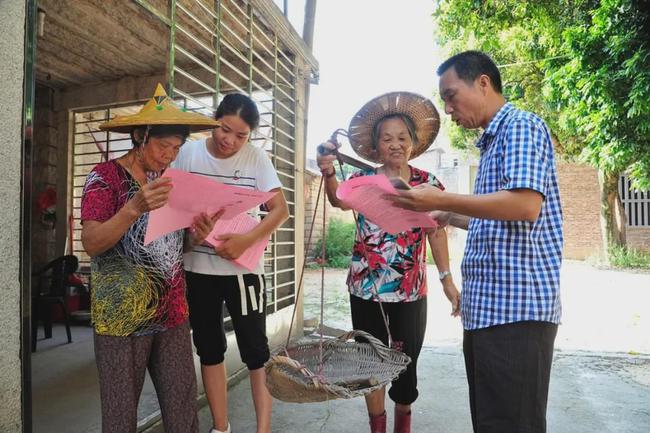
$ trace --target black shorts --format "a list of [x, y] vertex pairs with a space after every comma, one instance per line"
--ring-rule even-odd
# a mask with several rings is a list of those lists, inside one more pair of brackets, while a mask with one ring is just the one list
[[[417, 381], [417, 361], [423, 344], [427, 317], [427, 302], [426, 297], [413, 302], [386, 302], [381, 303], [388, 318], [390, 332], [393, 340], [393, 348], [407, 354], [412, 360], [405, 371], [394, 381], [388, 393], [390, 398], [396, 403], [406, 405], [413, 403], [418, 398]], [[366, 300], [350, 294], [351, 311], [353, 328], [367, 332], [388, 345], [388, 336], [384, 322], [381, 316], [381, 310], [378, 302], [371, 300]]]
[[524, 321], [464, 332], [463, 348], [469, 387], [470, 405], [474, 433], [546, 433], [546, 416], [547, 400], [554, 343], [557, 331], [557, 325], [548, 322]]
[[202, 365], [215, 365], [223, 362], [227, 344], [224, 326], [224, 302], [231, 318], [241, 358], [250, 370], [262, 368], [270, 356], [268, 341], [266, 334], [266, 303], [265, 284], [263, 275], [252, 274], [221, 276], [186, 272], [187, 297], [194, 343]]

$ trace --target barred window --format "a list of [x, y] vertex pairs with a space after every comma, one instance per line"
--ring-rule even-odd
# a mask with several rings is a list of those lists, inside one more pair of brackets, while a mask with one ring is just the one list
[[[278, 173], [289, 206], [290, 218], [273, 234], [265, 255], [265, 270], [267, 290], [267, 312], [272, 313], [295, 303], [295, 292], [296, 136], [296, 57], [250, 2], [239, 0], [210, 1], [204, 0], [176, 0], [172, 11], [166, 10], [166, 2], [158, 0], [137, 0], [140, 4], [168, 25], [170, 46], [167, 71], [171, 96], [186, 109], [212, 116], [224, 94], [235, 92], [247, 94], [257, 103], [261, 116], [260, 127], [252, 137], [252, 143], [266, 150]], [[122, 106], [98, 107], [73, 112], [74, 130], [72, 152], [72, 186], [71, 214], [73, 218], [73, 249], [84, 265], [90, 262], [80, 243], [80, 204], [83, 185], [86, 175], [99, 162], [118, 157], [131, 148], [130, 138], [123, 134], [102, 132], [97, 129], [99, 124], [114, 116], [134, 113], [141, 105]]]
[[650, 191], [640, 191], [632, 188], [632, 183], [628, 176], [624, 175], [619, 178], [618, 192], [627, 218], [627, 225], [630, 227], [650, 227]]

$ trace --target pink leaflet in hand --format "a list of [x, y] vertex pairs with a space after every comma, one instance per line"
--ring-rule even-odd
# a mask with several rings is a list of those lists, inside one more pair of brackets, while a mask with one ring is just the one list
[[[229, 220], [218, 220], [210, 234], [206, 237], [206, 242], [215, 247], [221, 245], [224, 241], [217, 238], [225, 234], [244, 234], [250, 232], [259, 222], [254, 218], [245, 213]], [[240, 256], [232, 261], [241, 267], [246, 268], [249, 272], [253, 272], [257, 267], [268, 243], [270, 239], [266, 238], [255, 243]]]
[[191, 226], [194, 218], [202, 212], [212, 215], [221, 209], [225, 211], [219, 220], [228, 220], [266, 202], [276, 194], [276, 192], [262, 192], [240, 187], [222, 184], [216, 181], [206, 177], [170, 168], [166, 170], [163, 177], [168, 177], [172, 179], [173, 188], [170, 193], [168, 203], [164, 206], [149, 213], [149, 219], [144, 241], [145, 245], [168, 233]]
[[381, 196], [387, 194], [400, 194], [385, 175], [370, 175], [357, 177], [341, 183], [337, 190], [337, 197], [348, 206], [362, 214], [372, 222], [388, 233], [395, 234], [415, 228], [434, 228], [438, 226], [433, 218], [427, 214], [399, 208]]

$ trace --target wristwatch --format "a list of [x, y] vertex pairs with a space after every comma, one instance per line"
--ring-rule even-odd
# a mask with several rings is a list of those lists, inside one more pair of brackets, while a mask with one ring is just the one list
[[439, 280], [442, 281], [448, 276], [450, 276], [453, 274], [449, 271], [441, 271], [443, 272], [439, 272]]

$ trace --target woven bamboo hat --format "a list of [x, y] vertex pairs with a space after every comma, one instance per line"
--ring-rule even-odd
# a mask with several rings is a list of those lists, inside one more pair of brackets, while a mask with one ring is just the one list
[[159, 83], [152, 98], [146, 103], [138, 113], [126, 116], [117, 116], [109, 121], [99, 125], [99, 129], [107, 131], [111, 131], [125, 133], [130, 133], [136, 126], [157, 125], [181, 125], [188, 126], [191, 132], [214, 128], [219, 125], [219, 122], [204, 115], [197, 113], [185, 111], [181, 109], [169, 98], [162, 85]]
[[375, 124], [387, 116], [395, 114], [402, 114], [408, 116], [415, 124], [417, 139], [410, 157], [412, 159], [422, 154], [432, 144], [438, 133], [440, 125], [440, 117], [434, 105], [429, 99], [414, 93], [400, 91], [383, 94], [366, 103], [355, 115], [351, 121], [348, 130], [350, 143], [357, 154], [369, 161], [380, 162], [378, 154], [372, 143], [372, 135]]

